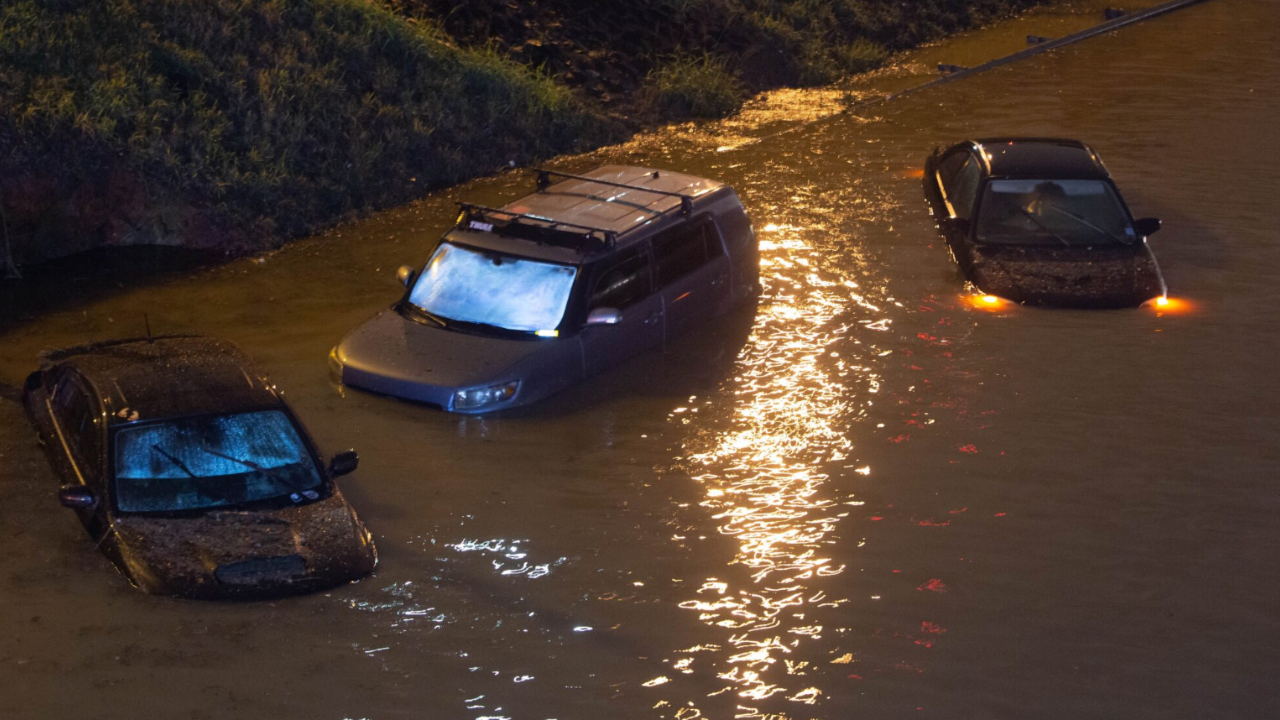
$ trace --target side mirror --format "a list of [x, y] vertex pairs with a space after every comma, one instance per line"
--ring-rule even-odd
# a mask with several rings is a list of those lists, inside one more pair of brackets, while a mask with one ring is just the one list
[[1162, 221], [1157, 218], [1148, 218], [1137, 219], [1134, 224], [1134, 228], [1139, 237], [1145, 237], [1153, 234], [1161, 229], [1162, 225]]
[[414, 269], [407, 265], [403, 265], [398, 268], [396, 276], [399, 282], [406, 287], [410, 286], [414, 280], [416, 274]]
[[88, 488], [82, 485], [66, 485], [60, 488], [59, 495], [60, 503], [65, 507], [75, 509], [85, 509], [93, 507], [96, 502], [93, 492]]
[[587, 326], [608, 325], [615, 325], [621, 322], [622, 318], [622, 312], [616, 308], [602, 307], [591, 310], [588, 315], [585, 323]]
[[346, 475], [354, 471], [358, 466], [359, 462], [358, 453], [354, 450], [349, 450], [335, 454], [332, 458], [329, 465], [329, 473], [331, 478], [334, 478]]

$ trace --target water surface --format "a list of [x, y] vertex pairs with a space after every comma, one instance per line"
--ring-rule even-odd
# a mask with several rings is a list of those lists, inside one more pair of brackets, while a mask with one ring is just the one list
[[[362, 467], [341, 485], [374, 532], [382, 558], [375, 577], [328, 593], [268, 603], [214, 604], [151, 598], [129, 588], [56, 503], [55, 483], [13, 401], [0, 402], [0, 716], [19, 718], [251, 717], [346, 718], [713, 718], [1270, 717], [1280, 713], [1274, 682], [1280, 621], [1276, 600], [1280, 396], [1273, 368], [1280, 349], [1280, 250], [1270, 216], [1280, 163], [1280, 3], [1216, 0], [1136, 27], [886, 104], [834, 115], [847, 88], [776, 94], [726, 123], [674, 127], [559, 165], [574, 170], [605, 162], [645, 164], [715, 177], [738, 187], [761, 238], [765, 294], [758, 306], [531, 409], [490, 417], [458, 417], [329, 385], [324, 355], [344, 333], [396, 298], [395, 267], [422, 262], [461, 198], [494, 205], [531, 187], [530, 177], [515, 173], [478, 181], [260, 258], [104, 283], [99, 275], [71, 270], [32, 280], [0, 337], [0, 381], [16, 389], [40, 349], [141, 332], [144, 312], [157, 332], [202, 332], [232, 339], [255, 355], [328, 451], [358, 447]], [[1177, 306], [1098, 312], [974, 307], [927, 213], [917, 172], [933, 146], [995, 134], [1061, 135], [1090, 141], [1108, 164], [1135, 213], [1166, 220], [1152, 242]], [[900, 68], [965, 56], [983, 44], [979, 33], [903, 61]], [[1023, 20], [985, 36], [994, 48], [1032, 31]]]

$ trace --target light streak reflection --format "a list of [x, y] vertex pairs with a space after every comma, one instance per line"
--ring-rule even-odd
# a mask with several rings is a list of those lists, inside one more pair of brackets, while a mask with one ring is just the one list
[[[847, 512], [847, 498], [831, 487], [830, 465], [848, 459], [854, 449], [846, 428], [867, 411], [881, 378], [870, 366], [882, 351], [851, 336], [860, 329], [887, 330], [890, 321], [856, 284], [820, 269], [819, 252], [805, 239], [832, 232], [827, 228], [769, 223], [761, 231], [761, 272], [766, 291], [750, 340], [739, 356], [732, 389], [733, 406], [724, 427], [695, 434], [686, 442], [683, 463], [690, 476], [705, 487], [701, 504], [718, 524], [718, 532], [737, 541], [737, 552], [729, 563], [747, 571], [708, 579], [680, 607], [695, 613], [701, 622], [724, 631], [723, 653], [705, 652], [680, 660], [681, 672], [712, 672], [738, 697], [736, 717], [787, 718], [775, 711], [761, 716], [753, 705], [766, 700], [814, 705], [826, 695], [808, 675], [809, 661], [796, 656], [802, 644], [817, 641], [828, 631], [822, 616], [847, 600], [827, 598], [824, 579], [842, 574], [846, 568], [828, 556], [831, 535]], [[846, 320], [851, 312], [860, 319], [856, 323]]]

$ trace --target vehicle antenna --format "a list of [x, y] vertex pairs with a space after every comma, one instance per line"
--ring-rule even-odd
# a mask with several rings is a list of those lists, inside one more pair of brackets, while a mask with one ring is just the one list
[[154, 339], [152, 335], [151, 327], [149, 321], [149, 315], [146, 313], [144, 313], [144, 321], [146, 329], [148, 343], [154, 343]]

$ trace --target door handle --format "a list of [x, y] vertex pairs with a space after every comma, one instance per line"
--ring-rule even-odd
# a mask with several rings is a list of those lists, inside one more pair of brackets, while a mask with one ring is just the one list
[[644, 321], [645, 324], [651, 325], [656, 323], [661, 320], [663, 316], [663, 312], [659, 311], [655, 311], [648, 316]]
[[718, 276], [710, 282], [710, 286], [717, 287], [723, 284], [727, 279], [727, 275]]

